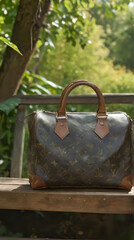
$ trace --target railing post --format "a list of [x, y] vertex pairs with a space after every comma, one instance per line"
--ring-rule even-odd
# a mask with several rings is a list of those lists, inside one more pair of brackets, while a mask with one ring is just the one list
[[12, 177], [21, 178], [22, 173], [22, 169], [23, 153], [24, 145], [25, 127], [25, 118], [24, 120], [26, 113], [26, 106], [24, 105], [19, 105], [16, 117], [15, 131], [14, 135], [13, 148], [12, 154], [11, 167], [11, 171], [10, 176]]
[[132, 171], [133, 183], [133, 187], [134, 185], [134, 125], [132, 125]]

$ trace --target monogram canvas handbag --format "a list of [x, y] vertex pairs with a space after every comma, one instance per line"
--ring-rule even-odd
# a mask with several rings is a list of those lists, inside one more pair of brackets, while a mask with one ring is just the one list
[[[30, 135], [29, 139], [28, 160], [28, 173], [30, 183], [33, 189], [50, 188], [117, 188], [130, 190], [132, 186], [132, 175], [131, 171], [132, 167], [132, 122], [129, 116], [123, 112], [110, 112], [106, 113], [104, 98], [98, 87], [89, 81], [82, 80], [78, 80], [69, 84], [62, 93], [59, 104], [57, 113], [44, 111], [39, 111], [33, 112], [29, 118], [29, 131]], [[72, 112], [66, 113], [66, 104], [67, 98], [70, 92], [79, 85], [85, 85], [91, 87], [96, 92], [98, 99], [98, 108], [97, 113], [89, 112]]]

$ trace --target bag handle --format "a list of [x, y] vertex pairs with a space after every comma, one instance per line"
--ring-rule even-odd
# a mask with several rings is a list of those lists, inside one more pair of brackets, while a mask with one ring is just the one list
[[99, 88], [94, 84], [88, 81], [84, 80], [77, 80], [73, 82], [68, 85], [64, 90], [61, 95], [58, 109], [57, 114], [57, 118], [62, 116], [66, 116], [66, 112], [65, 108], [66, 106], [67, 98], [71, 91], [78, 86], [82, 85], [86, 85], [92, 88], [96, 93], [98, 97], [98, 105], [97, 116], [106, 116], [105, 103], [104, 98]]
[[63, 91], [61, 95], [58, 109], [56, 119], [57, 117], [57, 124], [55, 129], [55, 133], [63, 140], [69, 133], [68, 125], [67, 123], [66, 110], [65, 110], [67, 98], [70, 92], [75, 88], [80, 85], [86, 85], [92, 88], [96, 93], [98, 97], [98, 104], [97, 117], [98, 119], [97, 124], [95, 128], [95, 132], [101, 139], [105, 137], [109, 132], [109, 130], [106, 119], [107, 117], [105, 107], [105, 103], [104, 98], [99, 88], [94, 84], [88, 81], [84, 80], [76, 80], [68, 85]]

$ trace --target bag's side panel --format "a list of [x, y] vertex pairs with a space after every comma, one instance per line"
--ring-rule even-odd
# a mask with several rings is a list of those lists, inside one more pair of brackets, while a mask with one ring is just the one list
[[29, 118], [28, 124], [29, 132], [28, 152], [28, 171], [29, 181], [33, 189], [34, 188], [46, 188], [46, 185], [41, 177], [36, 174], [37, 164], [37, 143], [36, 132], [35, 123], [36, 117], [36, 113], [33, 113]]

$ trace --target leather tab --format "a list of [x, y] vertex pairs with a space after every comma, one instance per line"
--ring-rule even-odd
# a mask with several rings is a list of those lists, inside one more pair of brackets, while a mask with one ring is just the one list
[[95, 133], [102, 139], [109, 133], [109, 128], [107, 123], [107, 119], [105, 118], [98, 118], [98, 121], [95, 129]]
[[67, 121], [66, 119], [58, 119], [57, 122], [57, 124], [54, 132], [58, 135], [58, 137], [62, 139], [63, 140], [69, 133], [69, 131]]
[[30, 184], [33, 189], [38, 189], [47, 188], [47, 186], [41, 177], [37, 176], [38, 175], [28, 173], [29, 181]]
[[131, 190], [132, 186], [132, 176], [130, 175], [125, 177], [124, 177], [121, 182], [119, 186], [121, 188]]

